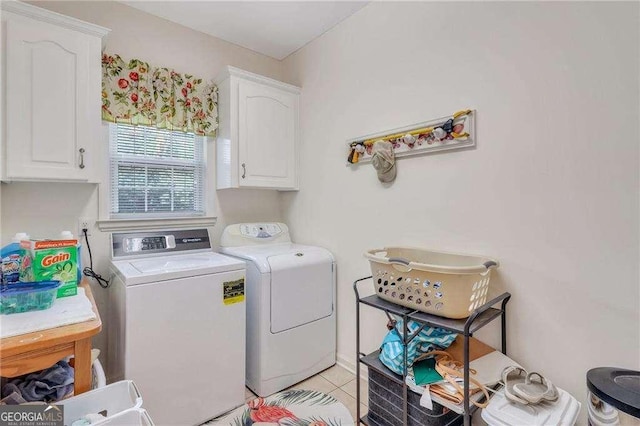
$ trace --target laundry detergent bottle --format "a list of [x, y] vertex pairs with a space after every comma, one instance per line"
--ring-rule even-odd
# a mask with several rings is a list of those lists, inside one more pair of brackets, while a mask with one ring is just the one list
[[29, 238], [28, 234], [24, 233], [16, 233], [11, 243], [1, 248], [0, 251], [2, 275], [2, 284], [5, 285], [11, 284], [19, 282], [20, 274], [20, 270], [22, 259], [22, 253], [20, 243], [23, 240], [28, 240]]

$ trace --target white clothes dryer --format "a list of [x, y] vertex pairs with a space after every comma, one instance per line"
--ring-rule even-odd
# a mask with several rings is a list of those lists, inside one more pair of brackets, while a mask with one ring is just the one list
[[242, 223], [228, 226], [222, 234], [220, 252], [246, 261], [246, 301], [247, 305], [246, 354], [246, 385], [260, 396], [268, 396], [314, 375], [336, 363], [336, 316], [335, 301], [336, 269], [333, 255], [323, 248], [292, 243], [287, 225], [281, 223]]

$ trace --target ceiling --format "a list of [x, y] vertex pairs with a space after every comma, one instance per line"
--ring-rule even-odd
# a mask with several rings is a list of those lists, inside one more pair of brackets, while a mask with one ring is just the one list
[[185, 26], [280, 60], [286, 57], [325, 32], [366, 5], [369, 1], [139, 1], [122, 1], [127, 5]]

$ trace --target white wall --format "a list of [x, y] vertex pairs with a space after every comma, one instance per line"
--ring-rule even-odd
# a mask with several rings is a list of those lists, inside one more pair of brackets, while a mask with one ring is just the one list
[[[285, 60], [288, 81], [301, 85], [301, 192], [282, 194], [286, 218], [299, 242], [323, 245], [336, 254], [338, 266], [338, 357], [355, 362], [355, 311], [352, 281], [369, 274], [363, 251], [396, 244], [492, 255], [502, 262], [492, 281], [494, 295], [506, 290], [514, 294], [508, 308], [509, 354], [524, 366], [547, 375], [553, 381], [585, 401], [585, 374], [590, 367], [612, 365], [640, 369], [639, 318], [639, 125], [638, 3], [610, 3], [432, 2], [416, 3], [374, 2]], [[478, 149], [400, 159], [397, 181], [387, 188], [378, 182], [372, 166], [346, 167], [346, 139], [447, 115], [467, 107], [477, 109]], [[386, 329], [383, 315], [364, 310], [364, 350], [377, 348]], [[499, 342], [497, 326], [479, 335], [494, 343]]]
[[[172, 67], [179, 72], [187, 72], [208, 79], [214, 79], [224, 66], [231, 65], [274, 78], [280, 78], [282, 73], [282, 62], [153, 16], [116, 2], [40, 1], [32, 4], [112, 29], [106, 40], [106, 52], [119, 54], [125, 58], [137, 57], [156, 65]], [[26, 231], [37, 237], [54, 237], [63, 229], [77, 233], [78, 217], [97, 218], [99, 213], [98, 185], [57, 183], [12, 183], [1, 185], [0, 194], [3, 200], [0, 215], [2, 244], [6, 243], [16, 231]], [[226, 224], [234, 222], [281, 219], [278, 194], [274, 191], [230, 190], [217, 192], [211, 189], [209, 204], [211, 208], [208, 214], [218, 216], [218, 223], [211, 231], [214, 243], [218, 244], [220, 235]], [[95, 231], [90, 240], [94, 256], [94, 265], [97, 272], [108, 277], [109, 247], [109, 234]], [[103, 318], [103, 331], [94, 341], [94, 345], [106, 351], [106, 334], [107, 292], [94, 284], [92, 288]], [[209, 187], [215, 189], [215, 175], [213, 168], [215, 153], [213, 141], [208, 141]], [[107, 144], [102, 135], [96, 135], [97, 144]], [[88, 266], [88, 254], [85, 248], [82, 261]], [[105, 160], [104, 167], [109, 166]]]

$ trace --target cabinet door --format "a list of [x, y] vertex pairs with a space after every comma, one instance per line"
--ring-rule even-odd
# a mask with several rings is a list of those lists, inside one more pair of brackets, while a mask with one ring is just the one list
[[100, 106], [88, 99], [92, 95], [99, 101], [100, 85], [96, 86], [95, 77], [90, 75], [90, 59], [99, 65], [99, 57], [91, 58], [92, 37], [67, 29], [21, 17], [6, 20], [6, 96], [5, 100], [6, 116], [6, 179], [67, 180], [87, 181], [89, 177], [88, 157], [92, 155], [88, 145], [98, 134], [91, 134], [95, 126], [95, 114], [91, 109]]
[[239, 126], [238, 130], [239, 150], [239, 185], [244, 186], [286, 189], [295, 189], [297, 185], [296, 162], [296, 151], [298, 95], [275, 88], [248, 81], [239, 81]]

